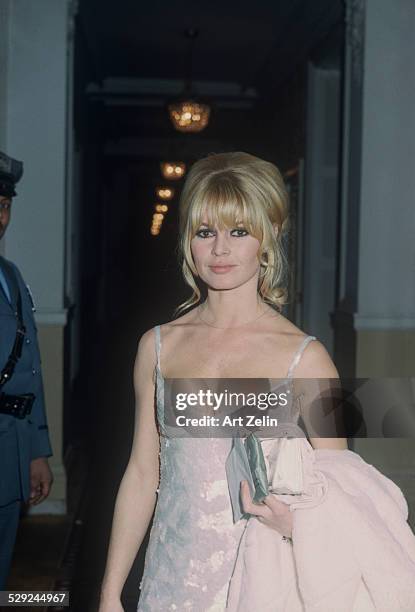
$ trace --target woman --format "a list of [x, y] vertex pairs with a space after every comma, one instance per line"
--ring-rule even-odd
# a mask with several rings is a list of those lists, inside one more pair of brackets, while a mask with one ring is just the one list
[[[247, 482], [240, 482], [241, 501], [244, 518], [233, 520], [226, 463], [230, 456], [232, 439], [224, 437], [175, 437], [167, 434], [164, 399], [165, 379], [230, 378], [248, 379], [255, 378], [283, 379], [295, 375], [296, 379], [338, 379], [338, 373], [323, 345], [314, 336], [308, 336], [281, 315], [281, 309], [286, 300], [286, 265], [282, 241], [288, 222], [288, 196], [280, 173], [274, 165], [245, 153], [214, 154], [195, 163], [186, 180], [180, 203], [180, 245], [183, 275], [193, 292], [192, 297], [178, 308], [179, 313], [197, 304], [191, 311], [145, 333], [140, 340], [134, 370], [134, 383], [136, 394], [136, 419], [132, 451], [117, 497], [107, 563], [101, 594], [100, 612], [116, 612], [122, 609], [119, 596], [156, 507], [146, 559], [138, 610], [152, 612], [174, 610], [206, 611], [241, 610], [307, 610], [296, 580], [294, 528], [297, 511], [280, 496], [269, 493], [261, 503], [253, 503], [252, 491]], [[278, 598], [269, 603], [257, 596], [255, 558], [248, 579], [242, 575], [250, 554], [262, 537], [264, 544], [272, 541], [271, 557], [277, 549], [281, 567], [269, 558], [270, 579], [278, 583]], [[348, 453], [346, 438], [311, 438], [300, 442], [305, 450], [321, 449], [330, 453], [341, 451]], [[157, 398], [156, 418], [153, 409], [155, 391]], [[299, 541], [307, 530], [299, 528]], [[201, 291], [206, 291], [206, 298], [201, 302]], [[247, 537], [255, 544], [247, 547]]]

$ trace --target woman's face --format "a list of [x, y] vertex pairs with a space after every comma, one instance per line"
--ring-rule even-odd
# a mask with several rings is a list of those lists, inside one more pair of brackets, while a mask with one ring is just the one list
[[202, 222], [191, 242], [191, 249], [195, 265], [200, 278], [210, 287], [217, 289], [229, 289], [237, 287], [243, 284], [259, 273], [260, 266], [258, 256], [260, 244], [258, 239], [249, 234], [242, 223], [235, 224], [235, 226], [227, 229], [219, 229], [215, 227], [209, 227], [206, 217], [203, 217]]

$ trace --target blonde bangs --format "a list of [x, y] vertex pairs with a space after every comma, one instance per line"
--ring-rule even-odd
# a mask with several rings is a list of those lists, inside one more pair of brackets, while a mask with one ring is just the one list
[[209, 227], [228, 228], [233, 228], [241, 222], [249, 232], [261, 242], [264, 232], [262, 215], [252, 200], [248, 200], [245, 194], [234, 181], [224, 173], [210, 178], [206, 185], [200, 186], [190, 204], [189, 209], [189, 239], [192, 239], [205, 219]]

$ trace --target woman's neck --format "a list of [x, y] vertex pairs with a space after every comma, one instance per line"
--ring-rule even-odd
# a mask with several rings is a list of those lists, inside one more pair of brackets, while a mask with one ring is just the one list
[[262, 299], [258, 298], [251, 302], [242, 301], [237, 303], [233, 300], [222, 301], [216, 300], [209, 300], [209, 296], [198, 308], [198, 316], [201, 321], [207, 325], [221, 329], [227, 329], [240, 327], [249, 325], [267, 314], [271, 309]]

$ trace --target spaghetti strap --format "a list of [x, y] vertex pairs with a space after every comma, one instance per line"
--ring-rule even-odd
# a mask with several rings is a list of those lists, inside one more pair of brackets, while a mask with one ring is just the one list
[[300, 346], [296, 352], [290, 366], [287, 374], [287, 378], [291, 378], [294, 370], [296, 366], [297, 366], [304, 351], [309, 342], [313, 340], [316, 340], [316, 337], [310, 335], [305, 337]]
[[157, 365], [160, 372], [160, 360], [161, 346], [161, 342], [160, 325], [156, 325], [154, 328], [155, 334], [155, 347], [157, 359]]

